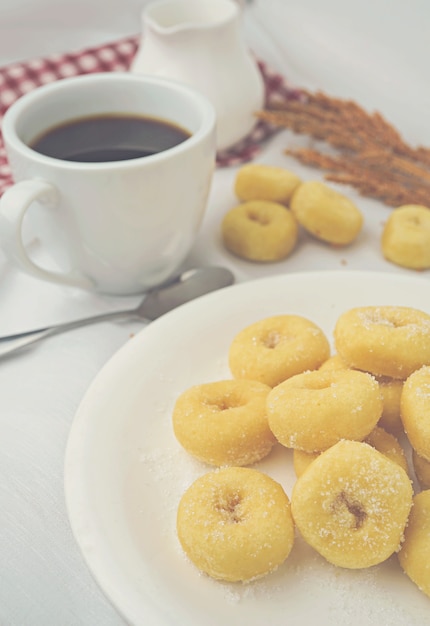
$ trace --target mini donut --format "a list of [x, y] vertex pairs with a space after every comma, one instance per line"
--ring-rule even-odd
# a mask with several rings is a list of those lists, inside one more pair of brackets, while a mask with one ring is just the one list
[[409, 474], [409, 469], [407, 459], [404, 451], [398, 440], [393, 434], [386, 431], [381, 427], [377, 425], [364, 440], [364, 442], [370, 445], [389, 459], [396, 463], [403, 468], [406, 473]]
[[[374, 376], [379, 384], [383, 402], [383, 408], [379, 423], [380, 426], [387, 431], [395, 435], [403, 433], [403, 427], [400, 416], [400, 399], [403, 386], [403, 381], [398, 379], [394, 379], [384, 376]], [[338, 354], [332, 356], [320, 366], [319, 370], [322, 371], [336, 369], [350, 369]]]
[[402, 267], [418, 270], [430, 268], [430, 209], [421, 205], [404, 205], [393, 210], [385, 224], [381, 239], [381, 246], [384, 257], [389, 261]]
[[341, 358], [339, 355], [336, 354], [331, 356], [319, 367], [319, 371], [336, 370], [340, 370], [351, 369], [347, 365]]
[[[397, 463], [408, 473], [409, 469], [405, 453], [398, 440], [391, 434], [385, 431], [383, 428], [376, 426], [364, 440], [364, 442], [370, 445], [383, 454], [391, 460]], [[301, 476], [313, 460], [314, 460], [322, 453], [318, 452], [311, 453], [296, 449], [293, 449], [293, 466], [297, 477]]]
[[177, 534], [183, 550], [198, 569], [216, 579], [233, 582], [250, 580], [261, 577], [273, 571], [285, 561], [292, 548], [294, 540], [294, 528], [289, 500], [281, 485], [268, 476], [254, 469], [231, 467], [207, 473], [196, 480], [181, 497], [177, 513]]
[[328, 561], [337, 566], [353, 569], [370, 567], [384, 561], [399, 549], [411, 507], [413, 493], [410, 479], [402, 468], [366, 443], [346, 440], [339, 442], [316, 458], [297, 480], [292, 490], [291, 501], [293, 519], [304, 540]]
[[262, 200], [274, 202], [282, 204], [288, 204], [292, 194], [301, 182], [301, 180], [295, 173], [283, 168], [260, 164], [246, 164], [239, 169], [236, 176], [234, 190], [237, 197], [242, 201]]
[[419, 456], [423, 457], [426, 460], [430, 462], [430, 366], [424, 366], [411, 374], [404, 383], [400, 403], [401, 419], [408, 439], [411, 445]]
[[281, 204], [267, 201], [251, 201], [239, 205], [229, 210], [225, 215], [222, 221], [221, 228], [223, 243], [228, 250], [237, 256], [250, 261], [263, 262], [272, 262], [281, 260], [289, 256], [295, 247], [298, 236], [298, 224], [292, 213]]
[[400, 414], [400, 402], [403, 386], [403, 381], [399, 379], [395, 379], [387, 377], [376, 377], [379, 384], [383, 402], [383, 411], [379, 423], [379, 425], [387, 431], [395, 435], [399, 435], [404, 432]]
[[228, 358], [230, 370], [233, 376], [238, 379], [247, 379], [258, 380], [272, 387], [290, 377], [309, 369], [316, 369], [327, 359], [330, 353], [330, 348], [328, 340], [322, 330], [311, 321], [301, 316], [285, 314], [262, 319], [241, 330], [233, 339], [230, 345]]
[[278, 441], [286, 447], [312, 452], [325, 450], [342, 439], [363, 440], [373, 429], [379, 420], [382, 410], [382, 400], [377, 381], [369, 374], [352, 370], [335, 370], [331, 371], [308, 371], [288, 379], [273, 388], [267, 396], [267, 413], [270, 428]]
[[301, 476], [309, 466], [322, 452], [308, 452], [295, 448], [293, 451], [293, 467], [297, 478]]
[[416, 478], [421, 489], [430, 489], [430, 461], [428, 461], [419, 456], [416, 451], [412, 448], [412, 462]]
[[399, 561], [402, 568], [408, 577], [417, 585], [420, 590], [428, 596], [430, 596], [430, 490], [424, 490], [413, 498], [413, 506], [409, 518], [408, 524], [405, 530], [405, 538], [398, 556]]
[[336, 351], [349, 367], [369, 372], [377, 376], [385, 376], [397, 379], [405, 379], [414, 371], [424, 365], [430, 364], [430, 315], [422, 311], [410, 307], [400, 306], [366, 306], [351, 309], [339, 316], [334, 331], [334, 340]]
[[231, 465], [248, 465], [260, 460], [270, 452], [276, 441], [268, 425], [265, 403], [270, 387], [258, 381], [244, 380], [224, 380], [194, 386], [184, 391], [176, 400], [172, 415], [174, 434], [179, 442], [187, 452], [205, 463], [216, 466]]
[[341, 246], [347, 245], [355, 240], [362, 228], [363, 222], [363, 216], [354, 203], [345, 196], [319, 181], [309, 181], [300, 185], [294, 192], [290, 202], [290, 208], [299, 223], [311, 234], [318, 239], [334, 245]]

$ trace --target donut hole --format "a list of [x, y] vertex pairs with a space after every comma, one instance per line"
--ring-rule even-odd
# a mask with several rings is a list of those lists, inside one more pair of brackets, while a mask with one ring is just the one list
[[231, 403], [231, 401], [228, 401], [228, 402], [224, 399], [220, 399], [219, 401], [213, 402], [209, 402], [205, 403], [206, 407], [211, 411], [215, 413], [216, 412], [222, 412], [241, 405]]
[[408, 222], [413, 226], [419, 227], [423, 225], [422, 220], [417, 216], [410, 216]]
[[214, 413], [223, 412], [231, 409], [238, 408], [245, 405], [246, 401], [238, 396], [231, 394], [227, 396], [222, 396], [205, 400], [204, 403], [205, 407], [210, 411]]
[[277, 331], [270, 331], [269, 333], [262, 337], [262, 342], [265, 347], [269, 349], [269, 350], [274, 349], [282, 342], [282, 338], [281, 334]]
[[405, 321], [400, 319], [394, 312], [379, 313], [378, 311], [371, 311], [366, 314], [364, 321], [366, 324], [370, 326], [374, 324], [387, 327], [394, 328], [399, 328], [408, 324]]
[[243, 522], [243, 514], [241, 510], [242, 497], [240, 493], [236, 492], [227, 492], [225, 493], [219, 493], [215, 503], [215, 508], [225, 523], [232, 524], [237, 524]]
[[358, 531], [363, 525], [367, 518], [367, 514], [363, 506], [359, 501], [348, 495], [345, 491], [341, 491], [332, 502], [331, 509], [340, 524], [347, 526]]
[[261, 225], [262, 226], [266, 226], [270, 224], [271, 220], [270, 216], [266, 214], [260, 210], [258, 211], [255, 209], [249, 208], [246, 213], [247, 217], [250, 221], [255, 222]]

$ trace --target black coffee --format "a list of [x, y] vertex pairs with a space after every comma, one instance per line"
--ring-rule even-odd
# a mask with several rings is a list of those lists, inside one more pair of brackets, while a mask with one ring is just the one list
[[166, 121], [148, 117], [123, 115], [108, 115], [103, 115], [76, 119], [52, 128], [46, 131], [31, 144], [32, 149], [42, 154], [62, 160], [80, 162], [104, 162], [128, 160], [152, 155], [168, 149], [186, 140], [191, 135], [186, 130]]

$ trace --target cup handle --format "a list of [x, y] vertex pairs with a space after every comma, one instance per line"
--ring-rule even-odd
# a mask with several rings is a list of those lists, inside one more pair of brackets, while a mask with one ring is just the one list
[[0, 200], [0, 242], [7, 257], [25, 272], [38, 278], [59, 284], [66, 285], [88, 289], [94, 286], [93, 281], [76, 270], [66, 273], [55, 272], [44, 269], [34, 263], [28, 255], [22, 239], [22, 225], [25, 214], [32, 202], [37, 200], [49, 208], [55, 208], [58, 202], [59, 194], [56, 188], [46, 181], [34, 179], [21, 181], [15, 184], [4, 193]]

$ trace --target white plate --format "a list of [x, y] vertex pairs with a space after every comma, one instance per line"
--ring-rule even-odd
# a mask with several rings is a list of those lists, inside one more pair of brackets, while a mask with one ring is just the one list
[[[182, 554], [175, 532], [176, 506], [183, 491], [197, 476], [210, 469], [189, 457], [177, 444], [171, 429], [171, 410], [176, 397], [190, 385], [230, 377], [227, 364], [228, 347], [234, 335], [246, 325], [266, 316], [282, 313], [302, 314], [320, 325], [330, 338], [338, 315], [352, 306], [375, 304], [408, 305], [430, 312], [430, 291], [424, 278], [361, 272], [315, 272], [274, 277], [237, 285], [204, 297], [171, 312], [131, 339], [100, 372], [81, 403], [71, 430], [66, 456], [65, 481], [67, 504], [73, 531], [87, 562], [102, 589], [130, 624], [153, 626], [263, 626], [307, 625], [311, 623], [327, 626], [359, 625], [422, 626], [430, 623], [430, 601], [401, 571], [395, 556], [382, 565], [358, 572], [330, 566], [298, 538], [286, 563], [273, 574], [248, 585], [219, 583], [199, 573]], [[278, 449], [257, 467], [281, 482], [289, 495], [294, 479], [290, 450]]]

